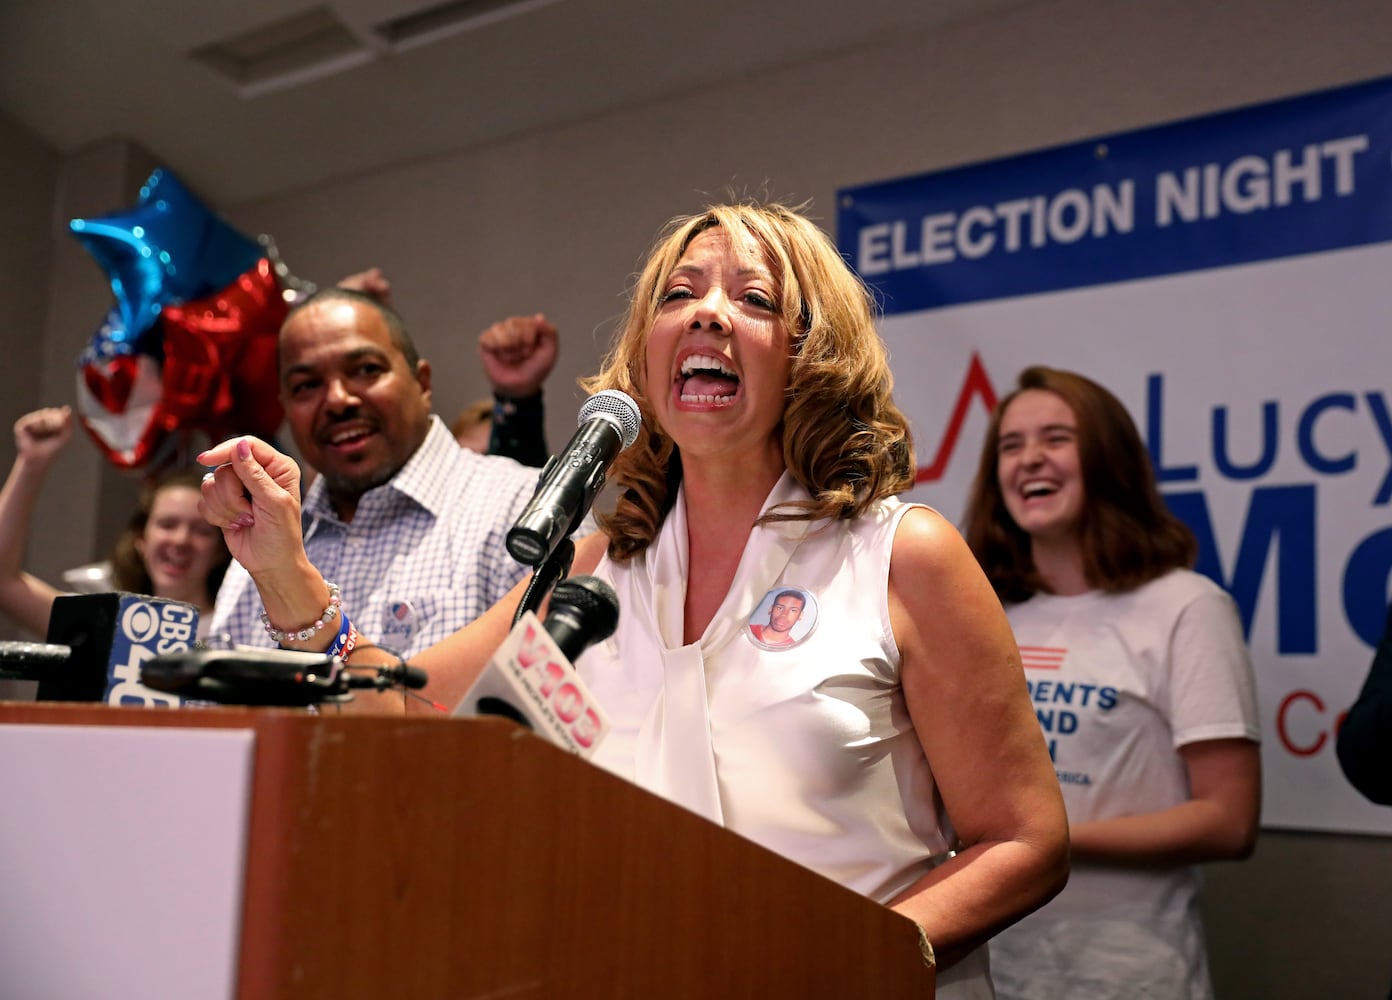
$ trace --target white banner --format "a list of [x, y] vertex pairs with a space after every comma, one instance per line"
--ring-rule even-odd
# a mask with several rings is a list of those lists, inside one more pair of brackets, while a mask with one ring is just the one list
[[1232, 593], [1243, 616], [1257, 673], [1263, 730], [1264, 826], [1392, 833], [1392, 812], [1367, 803], [1342, 777], [1332, 747], [1336, 725], [1361, 686], [1383, 625], [1392, 577], [1392, 203], [1392, 84], [1381, 82], [1013, 159], [842, 192], [839, 236], [842, 249], [883, 296], [898, 399], [914, 425], [921, 481], [913, 494], [958, 521], [977, 463], [989, 410], [1030, 363], [1076, 370], [1107, 386], [1127, 405], [1148, 445], [1167, 501], [1199, 536], [1199, 567]]

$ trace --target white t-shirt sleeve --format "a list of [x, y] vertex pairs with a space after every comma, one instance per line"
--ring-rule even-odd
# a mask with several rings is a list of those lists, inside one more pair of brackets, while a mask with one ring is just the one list
[[1218, 591], [1198, 595], [1181, 609], [1170, 638], [1169, 715], [1175, 748], [1207, 740], [1243, 738], [1259, 743], [1260, 735], [1253, 671], [1237, 611], [1230, 595]]

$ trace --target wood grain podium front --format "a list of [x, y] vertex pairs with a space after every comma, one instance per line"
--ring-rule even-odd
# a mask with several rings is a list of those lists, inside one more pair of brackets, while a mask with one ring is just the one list
[[[215, 729], [252, 733], [252, 774], [235, 986], [225, 995], [251, 1000], [273, 997], [607, 997], [932, 997], [934, 978], [919, 956], [916, 927], [905, 918], [560, 750], [512, 724], [497, 720], [355, 718], [274, 710], [217, 709], [170, 711], [47, 704], [0, 703], [0, 724], [22, 724], [10, 733], [44, 733], [32, 727], [171, 727], [173, 742]], [[159, 934], [151, 927], [151, 960], [157, 958]]]

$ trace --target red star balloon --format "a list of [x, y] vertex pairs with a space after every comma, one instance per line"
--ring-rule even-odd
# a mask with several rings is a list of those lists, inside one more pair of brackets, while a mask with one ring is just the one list
[[276, 350], [280, 326], [288, 310], [271, 261], [263, 257], [229, 286], [205, 298], [164, 307], [158, 321], [164, 335], [163, 407], [178, 427], [205, 431], [214, 442], [238, 433], [271, 438], [284, 418], [279, 396]]

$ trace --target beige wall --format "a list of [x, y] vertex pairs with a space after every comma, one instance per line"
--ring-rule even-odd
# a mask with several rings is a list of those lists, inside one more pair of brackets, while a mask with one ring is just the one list
[[[447, 416], [486, 390], [473, 360], [475, 335], [490, 321], [511, 312], [545, 310], [563, 329], [562, 366], [549, 389], [551, 444], [566, 440], [580, 399], [573, 380], [594, 368], [632, 272], [661, 222], [735, 186], [814, 202], [814, 212], [831, 228], [837, 188], [975, 161], [1392, 74], [1392, 6], [1376, 0], [1311, 3], [1300, 0], [1057, 0], [921, 37], [899, 37], [835, 58], [742, 80], [701, 81], [700, 38], [675, 55], [692, 65], [692, 93], [495, 145], [224, 209], [244, 232], [272, 232], [292, 270], [319, 283], [374, 263], [389, 271], [400, 307], [436, 370], [436, 408]], [[1392, 899], [1392, 840], [1267, 832], [1251, 862], [1212, 869], [1208, 905], [1215, 977], [1226, 997], [1382, 997], [1392, 979]], [[43, 387], [59, 399], [74, 354], [101, 313], [85, 298], [49, 324]], [[110, 155], [89, 180], [109, 208], [131, 203], [134, 186], [110, 187], [124, 172]], [[69, 287], [50, 270], [50, 312]], [[86, 467], [72, 476], [78, 490], [103, 478]], [[125, 507], [110, 483], [100, 483], [105, 506]], [[370, 137], [371, 123], [344, 122]]]
[[[0, 332], [0, 441], [0, 458], [7, 468], [14, 454], [11, 426], [16, 416], [39, 404], [40, 390], [35, 376], [45, 368], [45, 323], [49, 294], [50, 248], [52, 244], [55, 180], [59, 162], [57, 153], [0, 112], [0, 314], [6, 318]], [[0, 636], [9, 637], [17, 634], [0, 615]]]
[[[97, 215], [132, 203], [140, 183], [155, 165], [153, 159], [130, 143], [113, 140], [60, 157], [9, 119], [0, 119], [0, 161], [7, 183], [0, 185], [0, 218], [13, 217], [16, 225], [0, 230], [0, 257], [5, 267], [0, 284], [0, 304], [7, 306], [3, 332], [4, 360], [0, 365], [0, 461], [7, 472], [15, 453], [11, 427], [16, 417], [38, 406], [74, 403], [75, 358], [101, 323], [113, 302], [107, 277], [66, 230], [69, 218]], [[27, 568], [45, 580], [57, 581], [62, 570], [106, 555], [132, 509], [139, 489], [138, 477], [114, 470], [80, 432], [53, 466], [29, 537]]]
[[0, 365], [0, 399], [34, 398], [37, 391], [32, 375], [40, 367], [43, 356], [43, 326], [47, 305], [49, 252], [52, 236], [54, 183], [59, 156], [3, 113], [0, 114], [0, 235], [0, 311], [6, 318], [3, 340], [5, 364]]

